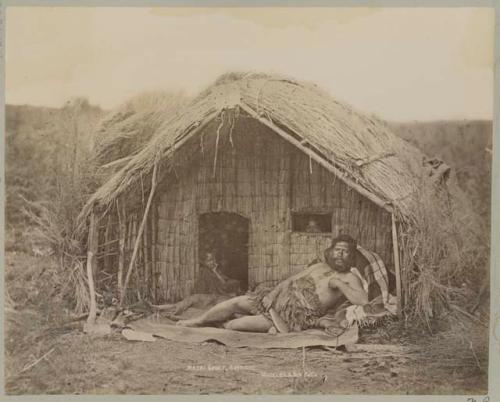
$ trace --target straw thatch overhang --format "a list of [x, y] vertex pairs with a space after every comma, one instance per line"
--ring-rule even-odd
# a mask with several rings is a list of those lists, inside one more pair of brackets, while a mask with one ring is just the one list
[[382, 208], [403, 218], [411, 215], [411, 205], [423, 177], [427, 175], [423, 165], [424, 155], [417, 149], [391, 132], [385, 123], [373, 117], [369, 117], [336, 100], [315, 86], [296, 82], [292, 80], [264, 75], [249, 74], [220, 80], [201, 94], [180, 112], [165, 122], [147, 144], [91, 196], [79, 217], [83, 223], [93, 208], [105, 209], [117, 198], [153, 171], [154, 166], [161, 162], [162, 166], [169, 166], [169, 162], [178, 149], [189, 139], [201, 132], [203, 128], [223, 113], [231, 113], [238, 118], [248, 117], [257, 120], [294, 145], [351, 187]]
[[169, 91], [153, 91], [139, 94], [108, 114], [100, 123], [95, 132], [94, 159], [96, 164], [103, 173], [113, 173], [116, 166], [122, 166], [136, 153], [143, 148], [152, 137], [165, 122], [188, 104], [189, 100], [182, 92]]

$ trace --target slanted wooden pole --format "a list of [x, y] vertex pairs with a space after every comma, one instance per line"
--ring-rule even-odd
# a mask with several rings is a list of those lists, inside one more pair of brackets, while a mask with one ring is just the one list
[[151, 188], [147, 203], [145, 209], [143, 217], [136, 237], [133, 251], [123, 286], [123, 290], [120, 301], [120, 305], [124, 305], [123, 304], [126, 294], [127, 289], [131, 274], [134, 266], [141, 240], [144, 229], [145, 224], [151, 204], [155, 191], [157, 182], [156, 178], [157, 172], [158, 161], [156, 161], [153, 168]]
[[95, 324], [97, 311], [96, 302], [96, 296], [94, 283], [93, 272], [95, 268], [96, 261], [96, 257], [98, 245], [98, 222], [95, 216], [94, 211], [90, 215], [90, 219], [88, 239], [87, 264], [86, 266], [87, 270], [87, 276], [89, 289], [90, 303], [90, 309], [87, 321], [88, 324]]
[[149, 295], [149, 288], [150, 290], [149, 282], [150, 274], [149, 267], [150, 269], [149, 252], [149, 235], [150, 231], [148, 223], [148, 219], [147, 218], [144, 229], [143, 242], [143, 250], [142, 255], [143, 253], [144, 275], [144, 280], [143, 282], [145, 295]]
[[402, 318], [402, 303], [401, 280], [400, 264], [399, 253], [399, 249], [397, 231], [396, 220], [394, 214], [391, 214], [392, 226], [392, 236], [393, 244], [394, 260], [396, 279], [397, 304], [397, 313], [399, 318]]
[[379, 197], [355, 182], [349, 178], [342, 172], [330, 161], [322, 157], [306, 146], [304, 146], [305, 143], [294, 138], [285, 131], [277, 126], [267, 119], [258, 115], [255, 111], [245, 104], [241, 102], [240, 107], [251, 116], [297, 147], [314, 160], [329, 171], [334, 173], [338, 177], [346, 184], [354, 189], [359, 193], [367, 198], [378, 206], [391, 213], [393, 212], [393, 207], [384, 201]]
[[103, 260], [104, 264], [103, 270], [107, 271], [111, 265], [111, 249], [110, 244], [112, 243], [110, 239], [111, 235], [111, 215], [110, 213], [107, 217], [104, 236], [104, 244], [102, 245], [104, 256]]
[[157, 221], [155, 213], [156, 209], [153, 206], [151, 221], [151, 259], [152, 263], [151, 276], [153, 292], [153, 300], [157, 303], [157, 275], [156, 252], [157, 230]]
[[118, 247], [119, 250], [118, 255], [118, 267], [117, 280], [118, 296], [120, 300], [122, 299], [123, 289], [123, 278], [125, 255], [126, 226], [125, 211], [123, 203], [119, 203], [117, 199], [116, 207], [118, 218], [119, 246]]

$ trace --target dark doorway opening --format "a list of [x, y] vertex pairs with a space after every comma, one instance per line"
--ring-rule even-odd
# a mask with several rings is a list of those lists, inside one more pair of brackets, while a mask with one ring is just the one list
[[207, 213], [199, 215], [199, 261], [202, 262], [208, 253], [213, 253], [221, 272], [230, 278], [240, 281], [240, 286], [242, 291], [248, 290], [248, 250], [249, 228], [249, 219], [235, 213], [223, 212], [217, 212], [215, 213]]

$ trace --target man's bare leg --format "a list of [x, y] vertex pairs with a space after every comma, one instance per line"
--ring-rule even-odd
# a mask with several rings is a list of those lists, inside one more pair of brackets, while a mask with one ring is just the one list
[[217, 304], [198, 317], [187, 320], [179, 320], [176, 325], [194, 327], [217, 322], [223, 322], [229, 320], [235, 313], [251, 315], [252, 305], [250, 302], [249, 296], [244, 295], [235, 297]]
[[258, 315], [254, 316], [246, 316], [234, 319], [227, 322], [222, 326], [227, 329], [239, 331], [262, 332], [267, 333], [273, 325], [273, 323], [263, 315]]

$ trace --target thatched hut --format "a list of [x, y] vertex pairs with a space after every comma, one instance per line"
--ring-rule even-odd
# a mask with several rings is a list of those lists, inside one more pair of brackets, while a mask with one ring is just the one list
[[[89, 263], [99, 282], [120, 289], [128, 286], [130, 296], [145, 298], [159, 303], [178, 300], [202, 288], [199, 272], [203, 252], [214, 249], [223, 263], [226, 274], [241, 281], [246, 289], [262, 283], [272, 284], [282, 280], [322, 255], [322, 251], [339, 232], [350, 233], [366, 248], [379, 254], [392, 274], [392, 285], [401, 297], [401, 274], [398, 223], [412, 216], [411, 206], [421, 182], [429, 177], [429, 171], [423, 164], [425, 157], [421, 152], [392, 133], [384, 123], [337, 101], [315, 86], [266, 75], [226, 75], [161, 125], [143, 148], [127, 159], [125, 165], [115, 173], [90, 198], [81, 214], [81, 222], [90, 222]], [[315, 220], [313, 231], [308, 225]]]

